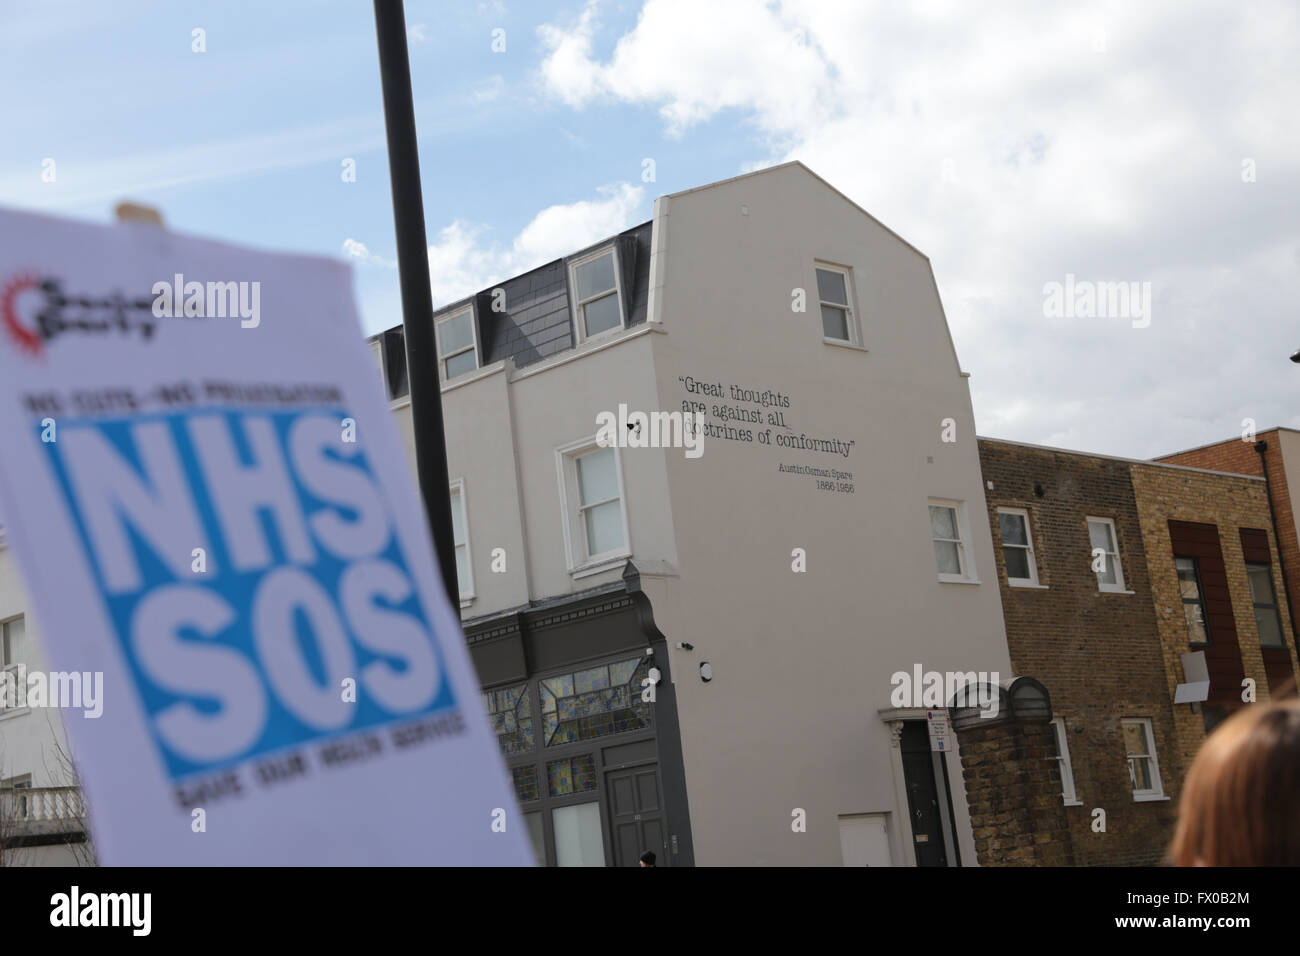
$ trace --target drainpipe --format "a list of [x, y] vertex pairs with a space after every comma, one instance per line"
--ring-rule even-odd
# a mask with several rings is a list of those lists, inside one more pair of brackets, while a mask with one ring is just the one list
[[1253, 446], [1259, 457], [1263, 475], [1266, 485], [1266, 491], [1274, 534], [1274, 538], [1278, 548], [1279, 563], [1282, 576], [1284, 593], [1286, 594], [1288, 606], [1288, 615], [1292, 629], [1293, 639], [1299, 657], [1300, 655], [1300, 633], [1297, 632], [1294, 606], [1282, 543], [1280, 537], [1265, 453], [1269, 444], [1264, 440], [1260, 440]]

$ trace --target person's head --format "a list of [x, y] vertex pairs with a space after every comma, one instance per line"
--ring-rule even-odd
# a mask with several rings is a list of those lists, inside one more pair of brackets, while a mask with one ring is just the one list
[[655, 867], [656, 856], [653, 851], [645, 851], [640, 858], [640, 867]]
[[1202, 746], [1186, 778], [1180, 804], [1179, 819], [1168, 858], [1175, 866], [1239, 866], [1300, 865], [1300, 763], [1300, 700], [1294, 699], [1272, 704], [1249, 704], [1215, 729]]

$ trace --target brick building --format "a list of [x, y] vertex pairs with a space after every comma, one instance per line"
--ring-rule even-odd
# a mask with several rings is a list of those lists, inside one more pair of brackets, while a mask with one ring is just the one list
[[[1207, 729], [1241, 703], [1243, 678], [1254, 678], [1259, 701], [1283, 690], [1296, 670], [1285, 603], [1264, 606], [1252, 596], [1252, 579], [1262, 593], [1268, 580], [1281, 591], [1264, 481], [1256, 478], [982, 439], [980, 453], [1013, 673], [1035, 677], [1050, 691], [1052, 710], [1049, 761], [1056, 766], [1073, 862], [1080, 865], [1135, 865], [1159, 863], [1171, 838], [1182, 779]], [[1205, 650], [1211, 686], [1206, 704], [1173, 704], [1176, 689], [1185, 679], [1180, 654]]]
[[[1220, 442], [1160, 457], [1158, 461], [1264, 478], [1271, 508], [1272, 529], [1280, 547], [1280, 559], [1288, 604], [1294, 612], [1296, 597], [1300, 592], [1300, 544], [1296, 530], [1300, 523], [1300, 431], [1278, 427], [1251, 436], [1230, 438]], [[1297, 632], [1295, 618], [1291, 615], [1289, 622], [1293, 632]], [[1298, 486], [1293, 490], [1293, 480]]]
[[1175, 706], [1176, 744], [1181, 762], [1190, 763], [1209, 729], [1246, 703], [1248, 679], [1259, 702], [1294, 693], [1297, 673], [1295, 645], [1271, 523], [1268, 497], [1262, 479], [1153, 463], [1132, 465], [1133, 486], [1138, 505], [1157, 621], [1172, 693], [1180, 669], [1179, 655], [1190, 650], [1204, 650], [1210, 683], [1209, 697], [1194, 715], [1186, 705]]

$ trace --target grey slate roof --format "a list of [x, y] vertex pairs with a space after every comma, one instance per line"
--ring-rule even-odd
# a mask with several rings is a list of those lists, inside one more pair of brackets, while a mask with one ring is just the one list
[[[645, 222], [602, 242], [499, 283], [472, 296], [451, 303], [434, 311], [433, 320], [473, 303], [481, 367], [512, 357], [517, 367], [524, 367], [574, 347], [575, 341], [567, 264], [577, 257], [612, 243], [617, 247], [628, 327], [645, 322], [649, 277], [650, 246], [652, 222]], [[371, 338], [381, 339], [390, 397], [401, 397], [409, 392], [402, 325], [398, 325]], [[504, 289], [504, 312], [492, 311], [493, 289]]]

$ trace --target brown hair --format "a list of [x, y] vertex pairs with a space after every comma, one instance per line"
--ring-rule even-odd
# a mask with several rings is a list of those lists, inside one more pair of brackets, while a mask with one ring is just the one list
[[1300, 866], [1300, 700], [1293, 698], [1280, 703], [1247, 705], [1217, 728], [1203, 744], [1187, 776], [1182, 794], [1178, 824], [1168, 857], [1175, 866]]

